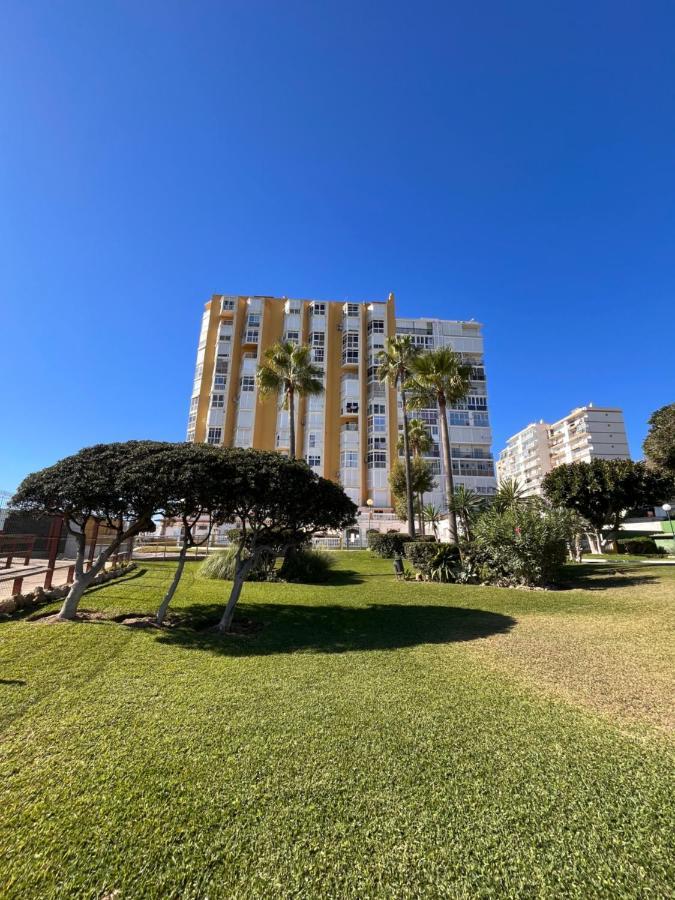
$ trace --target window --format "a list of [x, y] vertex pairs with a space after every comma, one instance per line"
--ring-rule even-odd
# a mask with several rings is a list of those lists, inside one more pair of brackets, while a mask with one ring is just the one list
[[325, 316], [326, 312], [326, 303], [320, 303], [314, 302], [311, 307], [311, 313], [316, 316]]
[[211, 408], [224, 408], [224, 393], [213, 393], [211, 400]]
[[351, 415], [357, 415], [359, 411], [359, 403], [356, 401], [347, 401], [344, 406], [344, 414]]
[[383, 415], [373, 415], [368, 417], [368, 427], [369, 431], [382, 432], [386, 431], [386, 417]]
[[287, 310], [288, 314], [300, 314], [302, 305], [300, 301], [288, 301], [288, 306]]
[[203, 363], [199, 363], [196, 367], [195, 372], [195, 381], [201, 379], [203, 371]]
[[222, 436], [222, 427], [211, 427], [208, 429], [207, 444], [220, 444]]
[[386, 449], [386, 437], [382, 436], [368, 436], [368, 450], [382, 449]]
[[368, 415], [385, 415], [385, 405], [386, 404], [382, 403], [373, 402], [368, 404]]
[[256, 328], [247, 328], [245, 336], [245, 343], [250, 344], [257, 344], [259, 339], [259, 330]]
[[317, 437], [316, 433], [311, 432], [313, 433], [309, 433], [308, 438], [308, 446], [311, 450], [312, 449], [316, 447], [316, 437]]
[[242, 392], [250, 392], [254, 391], [255, 387], [255, 376], [242, 376], [240, 383]]
[[247, 327], [253, 327], [251, 326], [257, 327], [260, 325], [261, 317], [260, 313], [250, 313], [248, 316]]
[[342, 451], [340, 455], [340, 464], [341, 468], [358, 468], [358, 451], [346, 450], [348, 451]]
[[286, 341], [296, 344], [300, 343], [299, 342], [299, 331], [288, 331], [286, 334]]
[[371, 320], [368, 324], [368, 334], [384, 334], [384, 320], [378, 320]]
[[226, 385], [226, 380], [227, 380], [225, 375], [214, 375], [214, 388], [224, 388]]
[[316, 347], [324, 347], [325, 343], [325, 333], [321, 331], [317, 332], [312, 332], [310, 336], [310, 342], [311, 346]]
[[466, 399], [466, 405], [468, 409], [472, 409], [487, 410], [487, 398], [484, 396], [468, 396]]
[[368, 468], [386, 468], [386, 451], [378, 450], [368, 452], [367, 457], [367, 462]]
[[312, 361], [318, 363], [323, 363], [325, 359], [325, 351], [323, 347], [316, 347], [312, 349], [311, 357], [312, 355]]
[[186, 436], [186, 441], [192, 443], [190, 442], [194, 442], [195, 435], [195, 431], [194, 428], [188, 428]]
[[229, 366], [229, 360], [222, 358], [217, 358], [215, 366], [215, 374], [227, 374]]
[[344, 308], [345, 316], [359, 316], [359, 308], [360, 310], [359, 304], [347, 303]]
[[190, 405], [190, 413], [195, 412], [196, 412], [198, 406], [199, 396], [195, 396], [191, 398]]
[[489, 420], [487, 412], [473, 412], [473, 422], [474, 426], [479, 427], [489, 427]]
[[319, 467], [321, 464], [321, 457], [317, 455], [308, 455], [307, 458], [308, 465], [311, 467]]
[[348, 331], [343, 333], [342, 342], [342, 363], [347, 364], [358, 363], [359, 353], [359, 336], [357, 331]]
[[449, 414], [449, 421], [451, 425], [458, 426], [467, 426], [470, 424], [469, 419], [469, 415], [465, 412], [451, 411]]
[[230, 311], [234, 309], [234, 299], [222, 297], [221, 302], [221, 312]]

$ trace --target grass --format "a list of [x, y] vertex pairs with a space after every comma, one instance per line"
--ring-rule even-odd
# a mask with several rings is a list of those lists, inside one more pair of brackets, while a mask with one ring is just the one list
[[[673, 895], [672, 644], [675, 568], [592, 564], [570, 568], [567, 589], [550, 593], [394, 582], [390, 562], [353, 551], [341, 554], [330, 583], [319, 585], [250, 584], [245, 587], [242, 613], [266, 624], [256, 636], [223, 638], [185, 626], [161, 632], [132, 629], [114, 623], [46, 625], [22, 619], [0, 623], [0, 894], [3, 898], [400, 897], [664, 897]], [[139, 574], [91, 591], [84, 606], [115, 613], [154, 611], [175, 564], [149, 561]], [[214, 621], [224, 601], [226, 585], [198, 577], [196, 564], [189, 564], [174, 610], [197, 628]]]

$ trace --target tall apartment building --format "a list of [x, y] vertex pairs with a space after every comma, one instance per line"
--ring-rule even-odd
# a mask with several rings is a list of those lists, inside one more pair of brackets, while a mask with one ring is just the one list
[[629, 451], [622, 410], [616, 408], [596, 407], [591, 404], [574, 410], [566, 416], [553, 424], [541, 422], [529, 425], [509, 439], [497, 462], [498, 481], [516, 477], [528, 495], [540, 494], [543, 479], [548, 471], [562, 464], [576, 462], [588, 462], [593, 459], [630, 459]]
[[[371, 499], [375, 510], [392, 507], [387, 475], [397, 452], [401, 415], [396, 390], [377, 381], [377, 355], [391, 334], [409, 334], [423, 350], [450, 345], [472, 369], [471, 393], [448, 413], [452, 451], [452, 465], [456, 480], [486, 495], [495, 492], [494, 462], [492, 458], [481, 328], [478, 323], [419, 318], [396, 319], [394, 297], [392, 293], [386, 302], [352, 302], [301, 300], [263, 296], [213, 295], [203, 313], [186, 440], [289, 452], [289, 413], [280, 408], [279, 399], [259, 397], [255, 375], [266, 349], [280, 339], [310, 345], [314, 362], [323, 372], [324, 394], [297, 400], [296, 451], [319, 474], [341, 483], [350, 497], [361, 507]], [[428, 457], [437, 475], [442, 475], [437, 409], [425, 409], [415, 414], [427, 423], [434, 442]], [[443, 492], [439, 481], [435, 491], [424, 499], [443, 507]]]

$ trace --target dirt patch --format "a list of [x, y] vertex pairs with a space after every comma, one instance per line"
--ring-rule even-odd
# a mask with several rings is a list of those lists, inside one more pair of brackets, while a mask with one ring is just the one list
[[89, 622], [99, 623], [111, 620], [107, 613], [87, 610], [80, 610], [74, 618], [66, 620], [59, 617], [58, 613], [39, 613], [32, 616], [26, 620], [38, 624], [84, 623]]
[[[264, 623], [248, 618], [243, 617], [241, 618], [235, 618], [232, 623], [229, 631], [224, 633], [224, 636], [230, 636], [249, 637], [254, 636], [261, 632], [264, 627]], [[219, 634], [218, 625], [216, 624], [201, 630], [205, 633], [212, 633]]]

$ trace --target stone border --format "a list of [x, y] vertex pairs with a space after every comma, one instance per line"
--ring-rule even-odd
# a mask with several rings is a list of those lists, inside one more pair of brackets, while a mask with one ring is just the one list
[[[70, 589], [71, 585], [65, 585], [45, 591], [40, 585], [28, 593], [14, 595], [10, 598], [0, 600], [0, 616], [10, 616], [18, 611], [38, 608], [49, 603], [65, 598]], [[94, 578], [90, 586], [96, 586], [118, 578], [137, 568], [137, 562], [131, 562], [103, 572]]]

